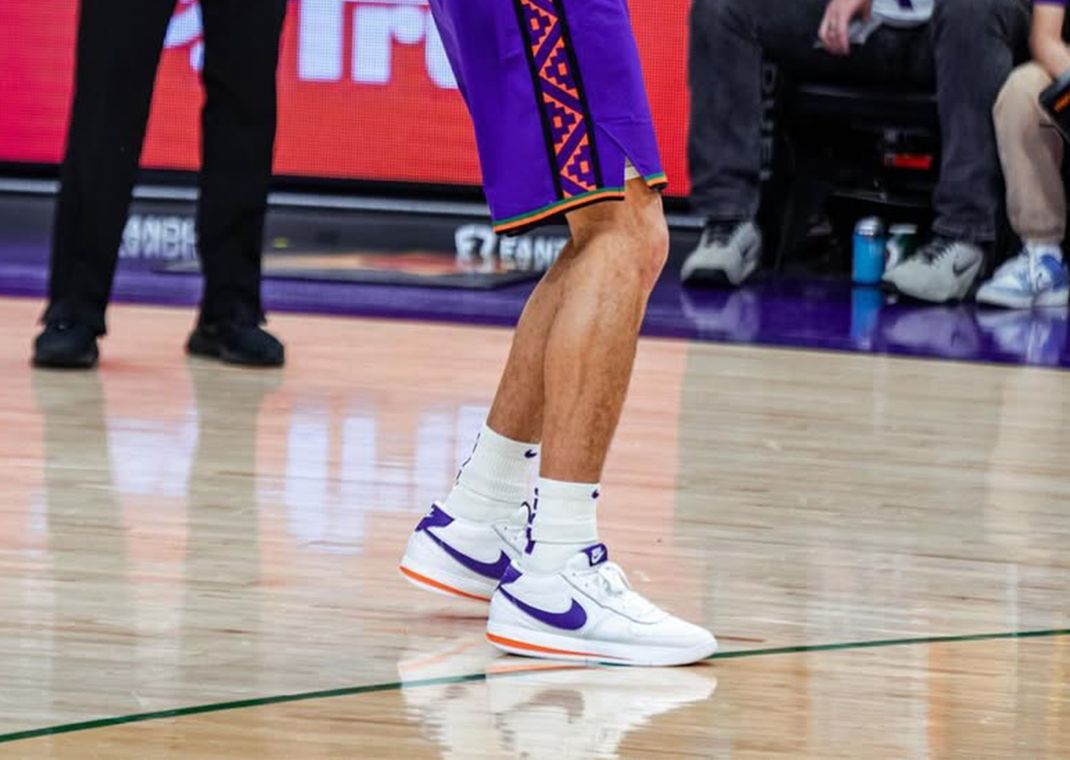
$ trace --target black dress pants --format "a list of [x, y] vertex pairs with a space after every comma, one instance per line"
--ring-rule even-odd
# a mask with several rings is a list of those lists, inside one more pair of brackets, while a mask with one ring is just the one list
[[[78, 37], [76, 84], [53, 237], [50, 301], [45, 320], [78, 320], [102, 333], [119, 251], [141, 154], [158, 63], [175, 0], [81, 0]], [[257, 322], [262, 320], [260, 293], [263, 230], [276, 127], [276, 73], [286, 0], [201, 0], [205, 49], [203, 75], [205, 103], [202, 115], [203, 144], [197, 228], [205, 287], [201, 307], [203, 320]]]

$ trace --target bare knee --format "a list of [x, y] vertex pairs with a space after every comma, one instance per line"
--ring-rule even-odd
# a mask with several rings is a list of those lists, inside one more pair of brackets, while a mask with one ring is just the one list
[[606, 268], [612, 276], [620, 279], [622, 288], [628, 279], [633, 283], [627, 287], [637, 287], [646, 295], [652, 290], [665, 265], [668, 256], [669, 234], [659, 194], [637, 181], [631, 181], [624, 202], [603, 203], [571, 213], [568, 218], [576, 251], [585, 257], [589, 250], [593, 255], [607, 257]]
[[636, 255], [641, 285], [645, 293], [652, 291], [666, 264], [669, 250], [669, 231], [664, 215], [660, 210], [639, 223], [640, 229], [636, 236], [639, 242]]

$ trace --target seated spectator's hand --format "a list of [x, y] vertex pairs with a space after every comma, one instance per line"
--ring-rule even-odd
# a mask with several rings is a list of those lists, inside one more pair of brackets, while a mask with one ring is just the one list
[[850, 41], [848, 31], [851, 22], [858, 18], [868, 18], [871, 12], [872, 0], [830, 0], [820, 27], [818, 36], [825, 50], [832, 54], [844, 56], [848, 55], [850, 51]]

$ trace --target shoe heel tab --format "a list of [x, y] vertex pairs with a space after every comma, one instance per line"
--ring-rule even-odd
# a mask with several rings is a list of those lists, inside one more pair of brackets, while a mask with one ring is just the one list
[[498, 585], [501, 586], [512, 583], [519, 579], [523, 575], [511, 562], [502, 575]]

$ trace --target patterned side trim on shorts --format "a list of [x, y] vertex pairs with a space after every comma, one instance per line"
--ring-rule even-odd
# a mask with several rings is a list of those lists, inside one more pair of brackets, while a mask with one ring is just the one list
[[601, 169], [594, 145], [590, 114], [564, 11], [562, 0], [514, 0], [520, 24], [527, 43], [527, 52], [547, 143], [549, 161], [553, 169], [555, 186], [559, 199], [566, 200], [593, 192], [603, 187]]

